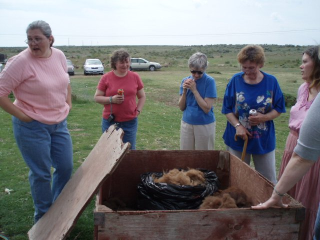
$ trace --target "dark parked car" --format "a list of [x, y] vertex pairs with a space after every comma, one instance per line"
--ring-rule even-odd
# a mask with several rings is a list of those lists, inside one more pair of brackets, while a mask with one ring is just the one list
[[71, 60], [67, 59], [68, 74], [70, 75], [74, 75], [75, 74], [74, 71], [74, 66]]
[[5, 54], [0, 54], [0, 63], [5, 64], [7, 61], [7, 55]]

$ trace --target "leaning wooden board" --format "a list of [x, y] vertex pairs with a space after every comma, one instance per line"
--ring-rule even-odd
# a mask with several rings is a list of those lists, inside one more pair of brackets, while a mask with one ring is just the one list
[[28, 233], [29, 239], [36, 240], [56, 240], [65, 239], [68, 234], [87, 205], [97, 191], [102, 182], [110, 175], [120, 162], [125, 153], [129, 150], [130, 146], [128, 143], [123, 145], [122, 140], [123, 133], [122, 129], [116, 130], [112, 125], [107, 132], [103, 133], [100, 139], [81, 166], [77, 170], [54, 203], [46, 214], [32, 227]]

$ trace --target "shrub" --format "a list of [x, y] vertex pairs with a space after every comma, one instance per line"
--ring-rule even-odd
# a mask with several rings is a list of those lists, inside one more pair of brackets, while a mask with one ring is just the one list
[[293, 96], [289, 94], [284, 93], [285, 102], [285, 106], [288, 107], [292, 107], [296, 102], [296, 97]]

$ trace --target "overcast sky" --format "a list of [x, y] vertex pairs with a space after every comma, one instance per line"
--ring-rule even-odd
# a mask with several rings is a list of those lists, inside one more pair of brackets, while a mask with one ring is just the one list
[[67, 45], [88, 46], [107, 45], [199, 45], [222, 44], [278, 44], [309, 45], [320, 44], [320, 0], [26, 0], [0, 0], [0, 47], [25, 46], [26, 35], [25, 31], [28, 24], [35, 20], [44, 20], [50, 24], [55, 40], [55, 46]]

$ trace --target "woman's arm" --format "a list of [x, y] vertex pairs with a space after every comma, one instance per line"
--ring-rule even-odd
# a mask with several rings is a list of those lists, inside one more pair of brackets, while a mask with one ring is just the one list
[[242, 125], [241, 124], [238, 119], [235, 115], [234, 113], [230, 113], [226, 114], [227, 119], [231, 125], [235, 127], [236, 129], [236, 136], [239, 137], [240, 137], [245, 140], [247, 138], [247, 134], [249, 136], [251, 136], [251, 133]]
[[274, 109], [269, 112], [270, 113], [264, 114], [258, 112], [257, 115], [253, 116], [250, 116], [248, 119], [251, 126], [255, 126], [261, 123], [273, 120], [274, 119], [281, 115], [282, 114], [278, 112]]
[[109, 97], [105, 96], [105, 92], [98, 89], [97, 89], [94, 96], [94, 100], [98, 103], [103, 105], [110, 104], [113, 102], [112, 96]]
[[196, 82], [192, 80], [190, 81], [186, 81], [186, 88], [189, 88], [192, 92], [194, 95], [197, 102], [199, 106], [206, 114], [211, 110], [214, 100], [214, 98], [205, 98], [204, 100], [198, 91], [196, 87]]
[[196, 89], [196, 92], [193, 92], [196, 100], [201, 109], [207, 114], [211, 109], [214, 102], [215, 98], [204, 98], [204, 100]]
[[10, 99], [6, 96], [3, 97], [0, 97], [0, 106], [3, 110], [12, 115], [16, 117], [22, 121], [27, 122], [34, 120], [31, 118], [22, 111], [12, 103]]
[[146, 97], [144, 89], [143, 88], [137, 92], [138, 103], [137, 104], [137, 110], [139, 114], [140, 114], [140, 113], [142, 110], [146, 100]]
[[275, 190], [269, 200], [264, 203], [251, 208], [255, 209], [268, 208], [274, 206], [284, 206], [281, 199], [281, 195], [285, 193], [295, 185], [307, 172], [318, 159], [320, 155], [320, 129], [319, 125], [320, 111], [320, 96], [319, 93], [317, 97], [311, 106], [308, 112], [306, 117], [303, 122], [300, 132], [297, 146], [295, 147], [294, 152], [285, 170], [278, 183], [275, 187]]
[[186, 97], [187, 89], [183, 88], [183, 92], [181, 96], [180, 95], [178, 104], [181, 111], [184, 111], [186, 108]]
[[72, 106], [72, 92], [70, 83], [69, 82], [67, 89], [67, 97], [66, 101], [69, 106], [69, 111], [71, 110]]
[[282, 203], [282, 197], [280, 196], [290, 190], [307, 172], [313, 165], [315, 162], [308, 160], [304, 159], [295, 153], [294, 152], [280, 179], [278, 183], [276, 184], [275, 189], [273, 193], [269, 199], [265, 202], [256, 206], [253, 206], [252, 209], [264, 209], [269, 208], [273, 206], [284, 207], [288, 207]]
[[182, 95], [180, 95], [178, 104], [181, 111], [184, 111], [186, 108], [186, 97], [188, 89], [186, 83], [190, 81], [194, 81], [191, 79], [186, 79], [183, 83], [182, 85], [183, 89]]

